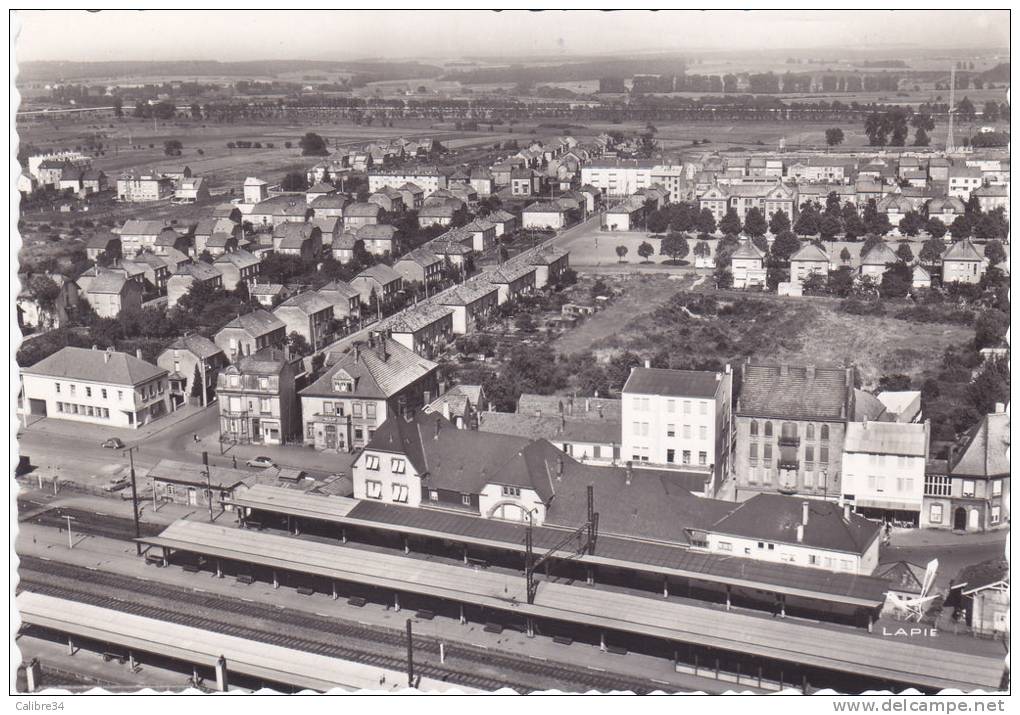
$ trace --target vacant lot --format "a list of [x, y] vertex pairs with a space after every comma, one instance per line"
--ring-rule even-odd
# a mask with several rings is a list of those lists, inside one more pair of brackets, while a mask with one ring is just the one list
[[940, 324], [918, 324], [887, 317], [855, 316], [838, 311], [839, 300], [823, 298], [790, 298], [771, 295], [747, 296], [709, 291], [697, 294], [718, 299], [719, 315], [701, 315], [695, 306], [690, 313], [676, 296], [686, 293], [695, 279], [690, 274], [676, 280], [657, 275], [603, 277], [609, 285], [624, 292], [608, 309], [593, 316], [552, 343], [558, 353], [572, 353], [591, 350], [603, 359], [625, 349], [648, 356], [664, 350], [671, 357], [696, 361], [714, 358], [735, 364], [748, 356], [754, 360], [830, 366], [856, 364], [865, 388], [874, 387], [883, 374], [902, 373], [917, 377], [938, 367], [946, 347], [963, 345], [973, 339], [972, 327]]

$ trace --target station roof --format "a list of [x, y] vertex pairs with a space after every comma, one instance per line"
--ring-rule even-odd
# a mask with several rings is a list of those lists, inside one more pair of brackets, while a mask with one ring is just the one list
[[[16, 599], [23, 622], [143, 652], [153, 652], [188, 662], [213, 667], [221, 655], [226, 657], [229, 671], [271, 681], [321, 691], [337, 688], [399, 691], [407, 679], [396, 671], [220, 633], [31, 592], [23, 592]], [[466, 692], [479, 692], [473, 689], [424, 677], [420, 687], [424, 690], [460, 690]]]
[[[615, 567], [759, 589], [793, 596], [872, 607], [882, 603], [889, 584], [881, 579], [796, 566], [725, 557], [691, 550], [682, 546], [599, 535], [594, 556], [584, 555], [581, 560]], [[525, 525], [432, 509], [416, 509], [374, 502], [300, 495], [278, 487], [258, 485], [233, 496], [231, 503], [260, 510], [294, 515], [330, 522], [451, 540], [463, 543], [524, 552]], [[537, 527], [532, 531], [536, 548], [551, 548], [566, 534], [562, 528]], [[634, 470], [637, 475], [648, 470]], [[596, 511], [599, 503], [596, 492]]]
[[1000, 657], [987, 657], [954, 652], [950, 658], [945, 650], [856, 631], [839, 626], [811, 625], [764, 615], [729, 612], [667, 599], [540, 581], [534, 604], [527, 604], [524, 577], [509, 578], [505, 573], [416, 559], [309, 540], [184, 520], [173, 523], [159, 536], [140, 539], [142, 543], [401, 591], [410, 592], [517, 613], [710, 646], [731, 651], [936, 688], [997, 688], [1003, 665]]

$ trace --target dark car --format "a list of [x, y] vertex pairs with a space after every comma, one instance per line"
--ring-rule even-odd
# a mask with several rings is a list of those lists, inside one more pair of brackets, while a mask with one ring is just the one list
[[105, 448], [117, 449], [121, 449], [125, 446], [121, 439], [113, 437], [102, 442], [101, 446]]

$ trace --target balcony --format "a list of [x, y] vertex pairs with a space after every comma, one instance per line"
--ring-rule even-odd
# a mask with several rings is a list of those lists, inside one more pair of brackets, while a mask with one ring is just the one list
[[781, 435], [778, 439], [778, 444], [781, 446], [791, 446], [795, 447], [799, 446], [800, 442], [800, 438], [796, 436]]
[[800, 464], [798, 460], [779, 459], [778, 464], [778, 468], [781, 470], [791, 470], [795, 471], [799, 470], [799, 466]]
[[243, 411], [221, 410], [220, 415], [221, 417], [232, 418], [246, 418], [250, 415], [248, 411]]
[[334, 413], [317, 413], [312, 414], [312, 421], [331, 424], [346, 424], [347, 421], [351, 416]]

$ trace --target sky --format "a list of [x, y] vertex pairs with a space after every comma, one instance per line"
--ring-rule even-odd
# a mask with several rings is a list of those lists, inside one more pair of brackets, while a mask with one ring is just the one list
[[342, 60], [365, 58], [401, 59], [545, 55], [562, 56], [653, 51], [796, 49], [880, 46], [1009, 47], [1009, 11], [742, 11], [738, 10], [631, 12], [569, 11], [314, 11], [208, 11], [56, 10], [16, 12], [21, 25], [16, 47], [18, 61], [53, 60], [84, 61], [123, 60], [218, 60], [223, 61], [281, 59]]

